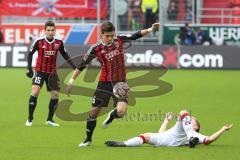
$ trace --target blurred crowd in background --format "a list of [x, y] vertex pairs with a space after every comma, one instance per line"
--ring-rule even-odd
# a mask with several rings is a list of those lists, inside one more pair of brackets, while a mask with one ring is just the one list
[[[240, 17], [232, 17], [233, 15], [240, 16], [240, 0], [227, 0], [229, 1], [220, 0], [216, 2], [209, 0], [168, 0], [164, 1], [160, 0], [106, 0], [100, 1], [104, 6], [106, 8], [101, 8], [101, 11], [106, 10], [104, 16], [101, 16], [101, 22], [107, 20], [113, 21], [113, 22], [116, 27], [117, 31], [124, 32], [129, 32], [150, 27], [154, 23], [160, 21], [159, 15], [162, 14], [161, 17], [164, 18], [164, 24], [186, 25], [184, 27], [180, 27], [179, 32], [179, 40], [182, 45], [193, 45], [224, 44], [224, 40], [220, 39], [209, 38], [209, 34], [201, 30], [201, 26], [199, 29], [189, 27], [193, 24], [229, 24], [240, 24]], [[83, 16], [66, 18], [64, 17], [31, 17], [5, 16], [5, 19], [3, 18], [2, 22], [25, 23], [39, 23], [44, 21], [47, 19], [53, 20], [57, 23], [75, 23], [80, 24], [89, 23], [97, 23], [97, 16], [90, 18], [83, 14]], [[45, 9], [50, 12], [53, 11], [54, 3], [48, 0], [41, 0], [45, 2]], [[97, 0], [87, 0], [88, 4], [92, 3], [91, 7], [96, 9], [98, 5]], [[0, 43], [3, 43], [4, 34], [1, 28], [1, 20], [0, 22]], [[150, 37], [155, 38], [155, 42], [158, 41], [157, 34], [151, 34]], [[217, 8], [213, 8], [216, 6], [221, 8], [221, 16]], [[202, 19], [198, 22], [196, 15], [201, 16]], [[31, 41], [35, 39], [37, 35], [33, 35], [30, 39]], [[202, 8], [200, 15], [196, 13]], [[199, 2], [203, 3], [200, 8]], [[226, 19], [226, 14], [230, 18]], [[0, 4], [4, 1], [0, 0]], [[211, 14], [215, 19], [210, 16]], [[165, 2], [162, 5], [161, 2]]]

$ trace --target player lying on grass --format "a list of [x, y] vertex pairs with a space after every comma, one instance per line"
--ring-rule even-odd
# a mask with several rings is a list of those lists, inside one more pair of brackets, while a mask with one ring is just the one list
[[107, 141], [104, 143], [108, 146], [115, 147], [122, 147], [139, 146], [145, 143], [147, 143], [156, 146], [173, 146], [171, 147], [177, 146], [188, 145], [192, 148], [199, 143], [203, 143], [203, 144], [207, 145], [213, 142], [219, 138], [224, 132], [232, 128], [233, 124], [227, 125], [225, 125], [219, 130], [215, 133], [210, 136], [206, 136], [199, 133], [200, 129], [200, 125], [196, 118], [192, 116], [185, 110], [182, 110], [179, 115], [178, 120], [175, 125], [171, 128], [167, 130], [168, 123], [174, 118], [174, 116], [172, 112], [166, 113], [166, 117], [161, 126], [158, 133], [147, 133], [141, 134], [137, 137], [132, 138], [126, 141], [121, 142], [113, 141]]

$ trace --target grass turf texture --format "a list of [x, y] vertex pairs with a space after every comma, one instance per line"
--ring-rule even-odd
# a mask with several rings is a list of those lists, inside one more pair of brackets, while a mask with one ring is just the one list
[[[136, 106], [130, 106], [128, 112], [128, 118], [117, 120], [107, 129], [102, 129], [101, 125], [106, 115], [99, 117], [93, 140], [92, 146], [85, 148], [79, 148], [78, 145], [85, 137], [85, 121], [68, 122], [55, 118], [56, 121], [62, 125], [58, 128], [46, 127], [45, 122], [48, 111], [49, 95], [46, 91], [46, 87], [44, 86], [38, 100], [38, 105], [36, 109], [34, 123], [32, 127], [24, 127], [27, 116], [28, 100], [30, 94], [31, 82], [25, 75], [25, 69], [2, 69], [0, 71], [1, 80], [0, 105], [0, 159], [3, 160], [9, 159], [14, 160], [30, 159], [39, 160], [50, 160], [54, 159], [61, 160], [69, 159], [73, 160], [78, 159], [137, 159], [187, 159], [196, 160], [203, 159], [207, 160], [236, 159], [239, 155], [240, 144], [239, 135], [239, 109], [240, 71], [194, 70], [169, 70], [161, 79], [173, 85], [173, 90], [167, 94], [157, 97], [141, 98], [137, 98]], [[231, 131], [227, 132], [217, 141], [209, 146], [198, 145], [194, 150], [187, 147], [162, 147], [156, 148], [149, 145], [144, 145], [140, 147], [126, 148], [111, 148], [107, 147], [103, 144], [105, 140], [125, 140], [141, 133], [150, 132], [156, 132], [160, 126], [161, 120], [151, 120], [147, 116], [154, 113], [172, 111], [176, 113], [185, 108], [191, 109], [192, 114], [199, 118], [201, 125], [201, 133], [208, 135], [219, 129], [226, 123], [234, 123], [235, 125]], [[91, 98], [83, 96], [72, 96], [71, 98], [74, 102], [70, 112], [76, 113], [88, 111], [91, 103]], [[83, 84], [94, 89], [97, 83], [83, 83], [81, 77], [75, 84]], [[60, 99], [70, 99], [65, 95], [60, 93]], [[135, 115], [131, 121], [129, 115]], [[158, 74], [159, 70], [152, 70]], [[131, 74], [130, 78], [137, 75]], [[135, 117], [140, 112], [140, 117]], [[171, 121], [171, 126], [175, 123]]]

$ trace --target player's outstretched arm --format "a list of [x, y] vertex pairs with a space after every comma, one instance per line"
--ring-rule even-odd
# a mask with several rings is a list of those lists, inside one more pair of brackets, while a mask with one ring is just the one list
[[162, 133], [162, 132], [166, 131], [169, 123], [174, 117], [174, 113], [173, 112], [169, 112], [165, 114], [167, 115], [166, 116], [162, 124], [161, 125], [160, 129], [159, 129], [158, 133]]
[[145, 36], [150, 33], [153, 32], [157, 31], [160, 25], [160, 23], [154, 23], [154, 25], [153, 23], [151, 27], [147, 29], [141, 30], [141, 35], [144, 36]]
[[213, 142], [219, 138], [225, 131], [230, 130], [233, 126], [233, 124], [229, 124], [225, 125], [219, 130], [217, 132], [206, 138], [205, 137], [204, 144], [208, 144], [207, 145]]
[[151, 25], [153, 26], [147, 29], [145, 29], [135, 32], [137, 33], [129, 34], [124, 34], [118, 36], [124, 41], [129, 40], [135, 40], [147, 35], [148, 34], [152, 32], [157, 31], [160, 25], [159, 23], [155, 23]]
[[66, 91], [67, 95], [70, 96], [72, 89], [72, 88], [74, 81], [79, 75], [81, 71], [77, 68], [76, 68], [73, 73], [68, 83], [68, 85]]

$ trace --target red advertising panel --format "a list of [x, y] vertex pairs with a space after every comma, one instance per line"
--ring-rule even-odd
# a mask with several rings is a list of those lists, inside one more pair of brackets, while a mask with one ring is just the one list
[[[11, 44], [28, 44], [33, 43], [30, 41], [30, 37], [34, 37], [36, 38], [44, 35], [44, 26], [42, 25], [16, 25], [10, 24], [12, 25], [2, 25], [2, 29], [4, 36], [4, 43]], [[69, 31], [71, 26], [69, 25], [57, 25], [56, 28], [56, 36], [59, 38], [64, 40], [66, 36]]]
[[[82, 18], [82, 17], [86, 18], [95, 19], [97, 16], [97, 0], [6, 0], [8, 1], [4, 1], [0, 2], [0, 14], [8, 16], [21, 16], [42, 17], [48, 17], [69, 18]], [[107, 0], [101, 0], [101, 18], [105, 18], [107, 16], [108, 6]]]

